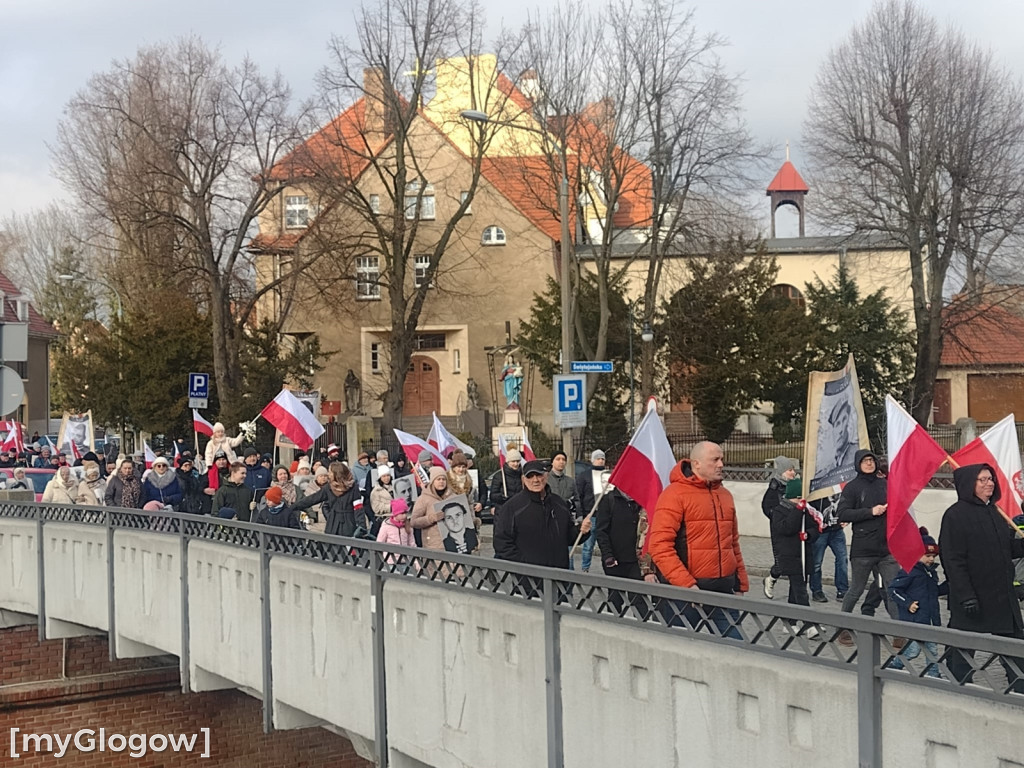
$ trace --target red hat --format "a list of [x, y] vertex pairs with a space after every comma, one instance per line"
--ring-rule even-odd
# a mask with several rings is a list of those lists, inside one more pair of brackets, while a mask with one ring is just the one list
[[339, 452], [339, 448], [336, 444], [330, 443], [327, 449], [327, 453], [329, 454], [335, 452]]
[[265, 498], [269, 506], [276, 506], [280, 504], [282, 500], [282, 489], [277, 486], [272, 486], [266, 491]]

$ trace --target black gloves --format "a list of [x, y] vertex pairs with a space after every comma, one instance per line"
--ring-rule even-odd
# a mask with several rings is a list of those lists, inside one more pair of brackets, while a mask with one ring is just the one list
[[614, 556], [608, 556], [603, 559], [603, 564], [605, 568], [612, 568], [617, 566], [618, 562]]
[[976, 598], [969, 598], [961, 601], [961, 606], [966, 616], [975, 617], [981, 614], [981, 608], [979, 600]]

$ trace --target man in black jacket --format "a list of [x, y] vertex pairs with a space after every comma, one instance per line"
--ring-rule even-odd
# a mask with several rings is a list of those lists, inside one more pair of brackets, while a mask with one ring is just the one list
[[[859, 475], [847, 484], [842, 491], [838, 507], [839, 521], [853, 524], [853, 536], [850, 551], [851, 574], [850, 587], [843, 600], [842, 612], [850, 613], [862, 595], [872, 571], [876, 569], [881, 577], [884, 590], [888, 592], [889, 582], [899, 573], [899, 566], [889, 551], [886, 527], [887, 495], [887, 484], [885, 479], [877, 476], [877, 458], [871, 451], [861, 449], [854, 456]], [[891, 617], [896, 621], [898, 617], [891, 602], [886, 604]]]
[[496, 558], [530, 564], [569, 569], [569, 550], [580, 532], [588, 534], [592, 523], [587, 518], [578, 526], [574, 521], [566, 503], [562, 498], [551, 492], [547, 485], [548, 465], [542, 459], [525, 463], [523, 474], [523, 490], [508, 499], [494, 523], [494, 546]]

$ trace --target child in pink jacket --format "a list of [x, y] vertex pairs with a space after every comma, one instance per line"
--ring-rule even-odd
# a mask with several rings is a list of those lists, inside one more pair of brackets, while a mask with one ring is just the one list
[[391, 500], [391, 513], [389, 518], [383, 522], [377, 536], [377, 541], [381, 543], [409, 547], [417, 547], [409, 518], [408, 503], [402, 497]]

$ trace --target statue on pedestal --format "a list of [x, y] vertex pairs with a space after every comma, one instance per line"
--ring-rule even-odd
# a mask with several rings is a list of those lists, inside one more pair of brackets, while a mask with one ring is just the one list
[[499, 380], [503, 382], [505, 399], [507, 403], [506, 410], [520, 410], [520, 400], [523, 378], [523, 369], [510, 353], [506, 358]]

